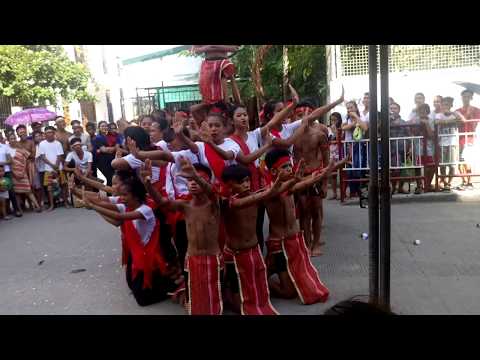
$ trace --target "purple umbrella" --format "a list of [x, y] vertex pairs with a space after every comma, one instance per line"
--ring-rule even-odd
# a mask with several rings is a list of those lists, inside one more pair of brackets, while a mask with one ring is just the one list
[[52, 120], [57, 116], [57, 114], [44, 108], [32, 108], [15, 113], [8, 117], [5, 122], [8, 125], [13, 126], [22, 124], [25, 125], [30, 124], [34, 122], [43, 122], [47, 121]]

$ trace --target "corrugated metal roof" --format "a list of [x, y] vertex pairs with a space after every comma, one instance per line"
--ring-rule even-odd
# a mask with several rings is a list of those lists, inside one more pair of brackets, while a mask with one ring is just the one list
[[141, 62], [147, 61], [175, 54], [185, 50], [189, 50], [191, 47], [191, 45], [183, 45], [169, 49], [163, 50], [148, 54], [136, 57], [123, 60], [122, 63], [124, 65], [128, 65], [136, 63]]

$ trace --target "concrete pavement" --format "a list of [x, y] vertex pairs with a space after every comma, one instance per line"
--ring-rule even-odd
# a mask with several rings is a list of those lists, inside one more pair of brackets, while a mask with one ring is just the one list
[[[0, 222], [0, 314], [153, 314], [184, 315], [183, 308], [169, 301], [143, 308], [137, 305], [126, 284], [124, 272], [120, 265], [121, 252], [119, 230], [106, 223], [92, 211], [81, 209], [66, 209], [60, 208], [51, 213], [26, 214], [23, 218]], [[480, 222], [480, 207], [478, 203], [434, 202], [392, 204], [392, 306], [394, 311], [404, 314], [480, 314], [480, 229], [475, 226]], [[332, 292], [328, 303], [304, 306], [297, 300], [284, 301], [273, 298], [272, 302], [281, 314], [319, 314], [340, 300], [359, 294], [368, 294], [368, 242], [360, 238], [361, 232], [368, 232], [368, 210], [352, 206], [343, 206], [333, 201], [327, 201], [325, 208], [325, 255], [313, 259], [322, 279]], [[412, 243], [418, 238], [422, 243], [417, 246]]]

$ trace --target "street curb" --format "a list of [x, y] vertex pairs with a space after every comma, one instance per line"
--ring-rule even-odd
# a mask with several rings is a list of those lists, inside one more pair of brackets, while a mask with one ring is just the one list
[[[471, 192], [459, 191], [452, 190], [451, 192], [447, 193], [428, 193], [424, 194], [394, 195], [390, 202], [393, 204], [409, 203], [424, 202], [470, 202], [480, 202], [480, 191]], [[341, 205], [348, 206], [353, 206], [351, 205], [359, 206], [359, 199], [353, 200], [347, 200]], [[367, 205], [368, 201], [364, 201], [364, 204]]]

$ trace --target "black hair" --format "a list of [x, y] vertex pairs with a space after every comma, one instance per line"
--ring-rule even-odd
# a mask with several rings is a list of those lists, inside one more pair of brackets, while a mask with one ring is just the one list
[[303, 107], [307, 107], [313, 109], [315, 108], [314, 104], [309, 100], [303, 100], [296, 105], [295, 109]]
[[266, 154], [265, 159], [266, 166], [270, 169], [272, 168], [274, 163], [279, 159], [282, 157], [286, 156], [290, 157], [290, 153], [287, 149], [277, 148], [273, 148], [275, 149], [271, 150]]
[[241, 104], [231, 104], [229, 107], [228, 112], [228, 116], [233, 119], [233, 117], [236, 111], [241, 108], [246, 109], [248, 108], [245, 105]]
[[138, 126], [130, 126], [125, 129], [124, 133], [125, 139], [129, 137], [135, 141], [137, 146], [140, 150], [150, 150], [151, 148], [150, 138], [148, 133], [142, 128]]
[[[347, 107], [349, 103], [350, 104], [353, 104], [355, 107], [357, 115], [360, 116], [360, 111], [359, 111], [357, 103], [354, 101], [347, 101], [346, 104]], [[349, 116], [350, 115], [347, 115], [347, 119]]]
[[71, 123], [72, 128], [74, 125], [74, 123], [79, 123], [77, 124], [82, 125], [80, 120], [72, 120]]
[[80, 142], [80, 143], [82, 142], [80, 138], [76, 137], [72, 138], [69, 142], [70, 146], [73, 146], [75, 143]]
[[101, 126], [104, 122], [107, 126], [108, 128], [108, 122], [104, 120], [103, 120], [99, 122], [98, 123], [98, 127], [100, 127], [100, 124]]
[[154, 118], [153, 116], [146, 114], [148, 115], [140, 115], [138, 119], [138, 123], [141, 124], [142, 121], [146, 118], [150, 118], [152, 121], [153, 123]]
[[365, 92], [364, 95], [365, 96], [369, 96], [369, 92]]
[[282, 101], [273, 100], [266, 102], [263, 108], [263, 114], [266, 121], [271, 120], [271, 119], [274, 115], [274, 111], [277, 104], [281, 102]]
[[56, 122], [59, 118], [60, 120], [60, 118], [64, 120], [65, 119], [64, 116], [56, 116], [54, 120]]
[[471, 94], [473, 97], [474, 92], [473, 91], [469, 89], [466, 89], [461, 92], [461, 96], [462, 96], [467, 93]]
[[398, 107], [400, 111], [401, 108], [399, 104], [395, 102], [393, 102], [389, 105], [394, 105]]
[[207, 122], [209, 117], [214, 117], [220, 120], [223, 126], [226, 126], [227, 124], [227, 120], [222, 114], [214, 112], [210, 112], [207, 117]]
[[358, 300], [353, 297], [353, 298], [339, 302], [324, 312], [325, 315], [334, 315], [357, 316], [369, 316], [373, 315], [386, 316], [391, 316], [395, 314], [389, 310], [383, 308], [379, 305], [366, 302]]
[[211, 180], [212, 176], [212, 172], [211, 172], [210, 168], [200, 163], [196, 163], [192, 165], [194, 167], [196, 171], [203, 172], [207, 174], [210, 180]]
[[430, 106], [427, 104], [423, 104], [418, 107], [417, 112], [421, 112], [422, 111], [426, 113], [427, 115], [430, 114]]
[[131, 176], [120, 180], [122, 181], [122, 185], [127, 187], [129, 192], [141, 203], [145, 203], [146, 199], [146, 190], [143, 184], [140, 179], [136, 176]]
[[342, 121], [342, 117], [340, 113], [338, 112], [334, 112], [330, 115], [330, 119], [333, 116], [337, 118], [337, 120], [335, 124], [336, 127], [339, 128], [341, 127]]
[[421, 97], [425, 98], [425, 95], [421, 92], [419, 92], [415, 94], [415, 98], [417, 96], [423, 96]]
[[451, 97], [443, 97], [442, 99], [442, 103], [445, 102], [453, 106], [454, 99]]
[[4, 169], [4, 165], [0, 164], [0, 168], [3, 169]]
[[158, 109], [157, 110], [153, 110], [150, 114], [150, 117], [155, 120], [166, 120], [166, 113], [164, 110]]
[[17, 126], [16, 131], [18, 131], [18, 130], [23, 128], [23, 129], [27, 130], [26, 126], [22, 124], [21, 124]]
[[86, 124], [86, 128], [90, 127], [94, 127], [92, 128], [96, 129], [96, 124], [93, 122], [87, 122]]
[[32, 132], [32, 138], [36, 137], [35, 136], [35, 135], [40, 134], [41, 136], [42, 132], [43, 131], [36, 130]]
[[48, 131], [53, 130], [51, 131], [56, 131], [56, 128], [52, 126], [46, 126], [45, 128], [45, 132]]
[[166, 130], [169, 126], [169, 124], [166, 118], [155, 118], [154, 116], [153, 121], [153, 123], [157, 123], [158, 124], [161, 131], [162, 131]]
[[127, 179], [131, 177], [135, 177], [137, 176], [136, 172], [135, 172], [131, 170], [117, 170], [114, 172], [114, 176], [116, 176], [120, 178], [120, 180], [122, 183]]
[[236, 165], [232, 165], [225, 167], [222, 173], [222, 180], [223, 182], [227, 182], [231, 180], [236, 182], [240, 182], [241, 181], [247, 177], [250, 177], [251, 174], [249, 169], [248, 168], [244, 166], [239, 164], [234, 164]]

